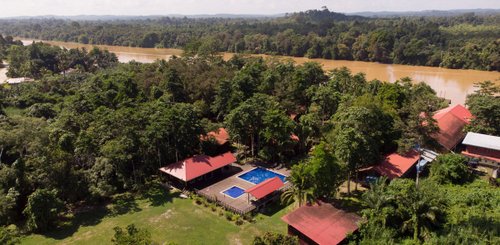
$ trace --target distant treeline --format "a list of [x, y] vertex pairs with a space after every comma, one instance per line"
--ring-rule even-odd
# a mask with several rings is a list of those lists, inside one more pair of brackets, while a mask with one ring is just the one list
[[472, 13], [449, 17], [410, 17], [388, 18], [367, 18], [359, 16], [349, 16], [324, 9], [290, 14], [284, 17], [269, 19], [234, 19], [212, 18], [203, 19], [173, 18], [138, 19], [107, 21], [77, 21], [53, 19], [0, 20], [0, 33], [37, 39], [66, 41], [83, 43], [141, 47], [183, 48], [189, 52], [203, 53], [221, 51], [240, 53], [253, 53], [315, 58], [368, 61], [415, 65], [437, 66], [441, 67], [500, 71], [500, 15], [489, 15], [477, 16]]

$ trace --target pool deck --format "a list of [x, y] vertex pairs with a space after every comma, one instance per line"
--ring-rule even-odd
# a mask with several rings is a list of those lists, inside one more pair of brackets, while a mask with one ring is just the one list
[[[251, 201], [253, 197], [246, 193], [237, 198], [233, 198], [223, 193], [223, 191], [227, 190], [233, 186], [237, 186], [245, 190], [256, 185], [237, 177], [240, 175], [259, 166], [252, 164], [247, 164], [243, 165], [233, 164], [237, 166], [242, 169], [242, 171], [202, 189], [197, 192], [205, 197], [209, 197], [218, 201], [237, 210], [242, 213], [248, 212], [256, 208], [258, 206], [253, 202]], [[283, 174], [281, 175], [289, 176], [290, 172], [287, 168], [272, 168], [261, 166], [278, 173]], [[289, 182], [287, 182], [284, 187], [286, 187]]]

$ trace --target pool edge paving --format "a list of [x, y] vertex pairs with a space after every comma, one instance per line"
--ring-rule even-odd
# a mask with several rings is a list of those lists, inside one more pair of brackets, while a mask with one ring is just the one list
[[[270, 178], [279, 177], [285, 184], [287, 181], [286, 179], [288, 176], [272, 170], [262, 167], [258, 166], [260, 167], [255, 167], [245, 172], [238, 175], [236, 177], [246, 182], [250, 183], [254, 185], [257, 185]], [[259, 174], [251, 174], [259, 171], [263, 171], [267, 173], [273, 173], [270, 175], [266, 176], [263, 178], [259, 178]], [[246, 175], [252, 175], [252, 177], [248, 178], [243, 177], [241, 176], [245, 176]], [[255, 182], [251, 180], [255, 178], [259, 179]]]

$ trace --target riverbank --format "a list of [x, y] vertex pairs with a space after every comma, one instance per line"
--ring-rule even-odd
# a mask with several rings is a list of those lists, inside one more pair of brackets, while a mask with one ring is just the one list
[[[402, 65], [384, 64], [371, 62], [339, 60], [313, 59], [302, 57], [276, 56], [264, 55], [252, 55], [266, 58], [289, 59], [299, 64], [312, 61], [321, 64], [326, 71], [342, 67], [346, 67], [354, 73], [364, 73], [368, 80], [378, 79], [383, 81], [394, 82], [399, 79], [405, 77], [409, 77], [416, 82], [425, 82], [435, 90], [438, 95], [451, 100], [452, 104], [465, 103], [466, 96], [475, 91], [474, 83], [487, 80], [500, 83], [500, 72], [488, 71], [453, 69], [434, 67]], [[128, 62], [133, 60], [145, 63], [153, 62], [158, 59], [168, 59], [174, 55], [178, 56], [182, 55], [183, 51], [179, 49], [161, 48], [146, 48], [100, 45], [93, 45], [69, 42], [47, 41], [42, 41], [46, 43], [67, 48], [83, 48], [90, 49], [95, 46], [109, 51], [115, 53], [118, 57], [120, 62]], [[41, 40], [17, 38], [25, 44], [30, 44], [34, 41], [41, 41]], [[234, 56], [234, 53], [221, 53], [224, 59], [227, 60]]]
[[51, 45], [63, 47], [68, 49], [83, 48], [89, 50], [94, 47], [98, 47], [109, 51], [115, 53], [118, 57], [120, 62], [127, 63], [133, 60], [138, 62], [145, 63], [149, 63], [153, 62], [158, 59], [163, 59], [167, 60], [174, 56], [180, 56], [183, 54], [183, 50], [179, 49], [159, 48], [150, 48], [128, 47], [121, 46], [101, 45], [81, 44], [83, 43], [68, 42], [52, 41], [33, 39], [28, 39], [19, 37], [15, 37], [16, 40], [21, 40], [24, 45], [30, 45], [33, 41], [38, 42], [42, 42], [47, 43]]

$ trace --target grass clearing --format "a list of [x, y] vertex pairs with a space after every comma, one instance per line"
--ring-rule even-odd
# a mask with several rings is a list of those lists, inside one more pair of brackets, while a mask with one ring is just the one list
[[24, 114], [24, 110], [19, 108], [9, 106], [4, 108], [4, 111], [8, 117], [18, 116], [22, 116]]
[[113, 204], [77, 215], [49, 233], [41, 235], [30, 235], [22, 238], [21, 244], [110, 244], [114, 234], [113, 227], [118, 226], [125, 227], [132, 223], [141, 228], [147, 228], [151, 233], [153, 240], [161, 244], [165, 242], [175, 242], [181, 244], [250, 244], [255, 235], [260, 235], [267, 231], [286, 233], [286, 224], [279, 219], [292, 208], [291, 206], [283, 207], [277, 204], [270, 207], [255, 217], [255, 222], [251, 223], [246, 222], [239, 227], [233, 222], [227, 221], [225, 217], [218, 215], [218, 209], [215, 213], [208, 207], [194, 204], [193, 200], [179, 198], [177, 193], [168, 194], [164, 191], [156, 190], [146, 194], [140, 199], [131, 198], [127, 196], [121, 197]]

